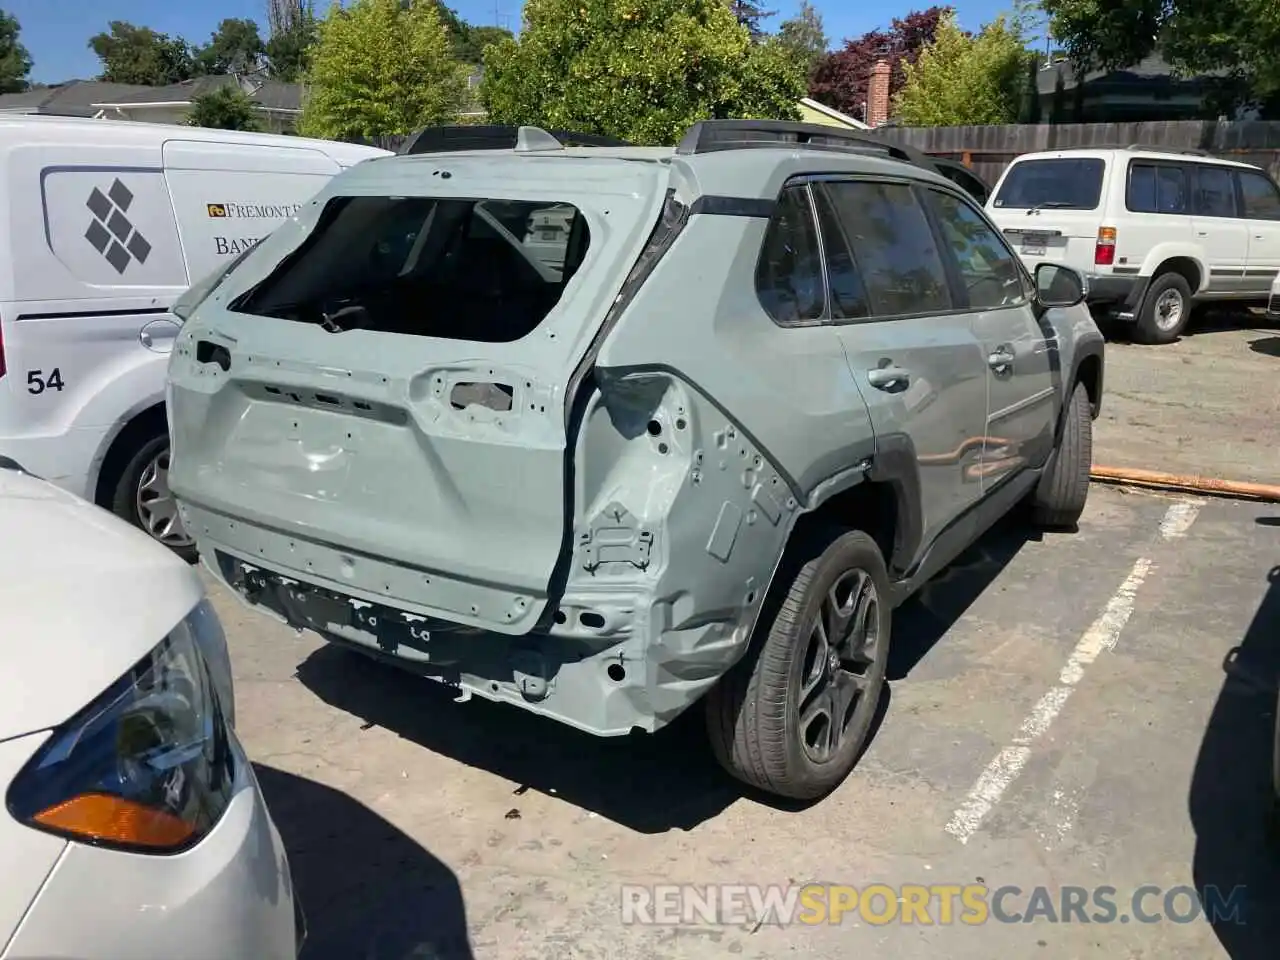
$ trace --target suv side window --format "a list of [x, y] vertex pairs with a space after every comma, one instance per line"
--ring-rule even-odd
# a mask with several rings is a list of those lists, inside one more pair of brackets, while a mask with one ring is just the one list
[[1237, 170], [1244, 206], [1244, 216], [1249, 219], [1275, 221], [1280, 219], [1280, 192], [1270, 178], [1260, 173], [1246, 170]]
[[1231, 168], [1200, 165], [1196, 172], [1195, 213], [1205, 216], [1218, 217], [1236, 217], [1236, 212], [1234, 180]]
[[1181, 166], [1140, 162], [1130, 163], [1126, 195], [1126, 208], [1131, 212], [1170, 214], [1184, 214], [1188, 212], [1187, 201], [1188, 197], [1187, 172]]
[[953, 253], [971, 309], [991, 309], [1025, 303], [1027, 291], [1017, 260], [997, 234], [970, 205], [953, 195], [930, 189], [926, 194], [937, 216], [945, 243]]
[[807, 186], [800, 185], [785, 188], [779, 198], [766, 230], [756, 270], [756, 286], [758, 298], [766, 311], [778, 324], [792, 324], [818, 320], [824, 315], [825, 295], [817, 232]]
[[829, 197], [837, 220], [867, 288], [872, 314], [887, 317], [946, 311], [953, 307], [947, 276], [933, 231], [912, 187], [906, 184], [869, 181], [832, 181], [821, 184], [819, 189]]

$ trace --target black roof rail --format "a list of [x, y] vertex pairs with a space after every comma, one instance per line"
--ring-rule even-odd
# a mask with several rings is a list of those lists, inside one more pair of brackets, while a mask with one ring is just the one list
[[[401, 155], [456, 152], [478, 150], [510, 150], [516, 147], [519, 137], [520, 126], [496, 125], [443, 125], [423, 128], [414, 133], [397, 152]], [[604, 135], [560, 130], [547, 130], [562, 146], [621, 147], [632, 146], [628, 142]]]
[[1196, 149], [1135, 143], [1116, 143], [1104, 142], [1093, 144], [1060, 145], [1029, 152], [1039, 153], [1044, 152], [1061, 152], [1095, 150], [1117, 150], [1138, 151], [1174, 155], [1189, 155], [1205, 157], [1213, 157], [1212, 152]]
[[697, 122], [686, 131], [675, 151], [677, 155], [696, 155], [725, 150], [783, 146], [790, 144], [819, 149], [840, 150], [859, 153], [880, 152], [894, 159], [932, 169], [930, 158], [913, 148], [891, 142], [867, 132], [850, 130], [818, 124], [789, 121], [759, 120], [709, 120]]

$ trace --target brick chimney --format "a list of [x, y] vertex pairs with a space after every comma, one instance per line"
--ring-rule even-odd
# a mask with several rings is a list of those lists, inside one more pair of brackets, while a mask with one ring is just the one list
[[868, 85], [868, 99], [866, 115], [866, 122], [871, 127], [877, 127], [888, 120], [890, 103], [890, 86], [891, 66], [886, 60], [880, 59], [873, 65]]

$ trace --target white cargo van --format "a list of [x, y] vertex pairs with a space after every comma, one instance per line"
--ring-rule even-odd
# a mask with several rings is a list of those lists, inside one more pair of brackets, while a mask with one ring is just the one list
[[389, 152], [367, 147], [278, 135], [239, 133], [182, 126], [52, 117], [0, 117], [0, 428], [0, 457], [123, 516], [178, 552], [193, 557], [193, 543], [182, 528], [167, 487], [168, 439], [164, 399], [167, 355], [180, 322], [171, 310], [180, 293], [227, 265], [286, 220], [342, 169]]

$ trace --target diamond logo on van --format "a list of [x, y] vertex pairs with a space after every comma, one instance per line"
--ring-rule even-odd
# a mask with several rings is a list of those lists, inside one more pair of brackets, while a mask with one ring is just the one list
[[95, 186], [86, 204], [94, 218], [86, 231], [85, 238], [111, 265], [118, 273], [123, 274], [132, 262], [145, 263], [152, 249], [150, 244], [133, 225], [126, 215], [134, 199], [133, 193], [117, 178], [105, 193]]

